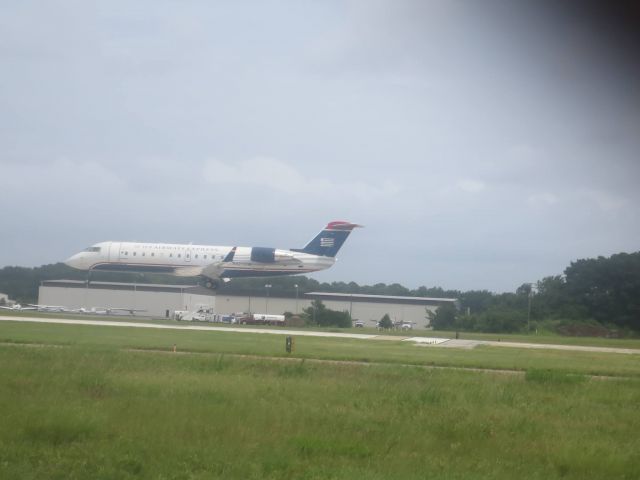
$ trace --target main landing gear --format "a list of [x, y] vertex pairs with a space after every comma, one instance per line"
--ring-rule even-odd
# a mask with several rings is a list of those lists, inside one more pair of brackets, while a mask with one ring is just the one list
[[204, 285], [207, 289], [216, 290], [220, 287], [220, 282], [216, 280], [206, 278], [204, 282]]

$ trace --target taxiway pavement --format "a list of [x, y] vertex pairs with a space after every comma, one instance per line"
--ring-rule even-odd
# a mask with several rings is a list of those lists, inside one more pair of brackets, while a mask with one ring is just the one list
[[245, 333], [300, 336], [341, 338], [367, 340], [379, 340], [412, 342], [420, 346], [472, 349], [478, 346], [505, 347], [531, 349], [548, 349], [604, 353], [640, 354], [640, 349], [548, 344], [474, 340], [451, 339], [432, 337], [414, 337], [382, 335], [309, 331], [281, 329], [266, 329], [238, 327], [219, 327], [204, 325], [172, 325], [144, 322], [140, 322], [59, 318], [16, 316], [0, 316], [0, 321], [77, 325], [106, 326], [178, 330], [210, 331]]

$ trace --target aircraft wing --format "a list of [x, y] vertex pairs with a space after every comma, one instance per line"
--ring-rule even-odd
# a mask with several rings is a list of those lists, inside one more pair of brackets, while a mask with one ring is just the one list
[[44, 305], [34, 304], [28, 304], [28, 306], [33, 308], [34, 309], [48, 311], [63, 312], [68, 311], [67, 307], [63, 306]]
[[5, 306], [0, 306], [0, 309], [16, 311], [22, 311], [37, 310], [37, 308], [35, 307], [22, 307], [18, 305], [18, 306], [9, 307]]
[[220, 278], [222, 274], [226, 267], [230, 262], [220, 261], [222, 262], [218, 262], [212, 263], [203, 268], [202, 275], [211, 278]]
[[140, 309], [124, 308], [107, 308], [109, 309], [105, 309], [109, 312], [127, 312], [133, 315], [137, 312], [145, 312], [148, 310], [144, 309]]

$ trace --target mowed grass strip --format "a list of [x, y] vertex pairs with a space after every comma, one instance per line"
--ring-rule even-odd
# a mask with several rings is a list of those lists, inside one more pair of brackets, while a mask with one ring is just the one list
[[[391, 341], [378, 341], [295, 336], [295, 348], [293, 357], [380, 363], [386, 363], [514, 370], [543, 369], [589, 375], [627, 376], [640, 377], [640, 355], [636, 355], [494, 347], [478, 347], [472, 350], [417, 346], [411, 342]], [[0, 326], [0, 344], [12, 342], [75, 346], [90, 346], [94, 348], [135, 348], [170, 351], [175, 343], [179, 352], [228, 353], [264, 356], [285, 356], [285, 336], [275, 335], [211, 331], [163, 330], [121, 327], [26, 323], [1, 321]]]
[[102, 479], [143, 478], [274, 478], [325, 479], [329, 478], [486, 479], [537, 478], [541, 479], [636, 478], [640, 467], [639, 379], [596, 381], [577, 375], [533, 369], [523, 376], [380, 366], [310, 364], [304, 360], [284, 362], [213, 355], [174, 355], [82, 346], [63, 348], [32, 348], [4, 345], [0, 350], [0, 419], [0, 478]]

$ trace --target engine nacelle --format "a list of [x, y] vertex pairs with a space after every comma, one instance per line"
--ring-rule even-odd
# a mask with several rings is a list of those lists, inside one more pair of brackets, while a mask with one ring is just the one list
[[255, 247], [251, 247], [251, 253], [250, 258], [252, 262], [267, 263], [273, 263], [276, 261], [275, 248]]
[[274, 248], [256, 247], [238, 247], [235, 252], [232, 262], [235, 264], [272, 264], [276, 263], [281, 265], [284, 264], [286, 265], [294, 263], [299, 263], [291, 252]]

